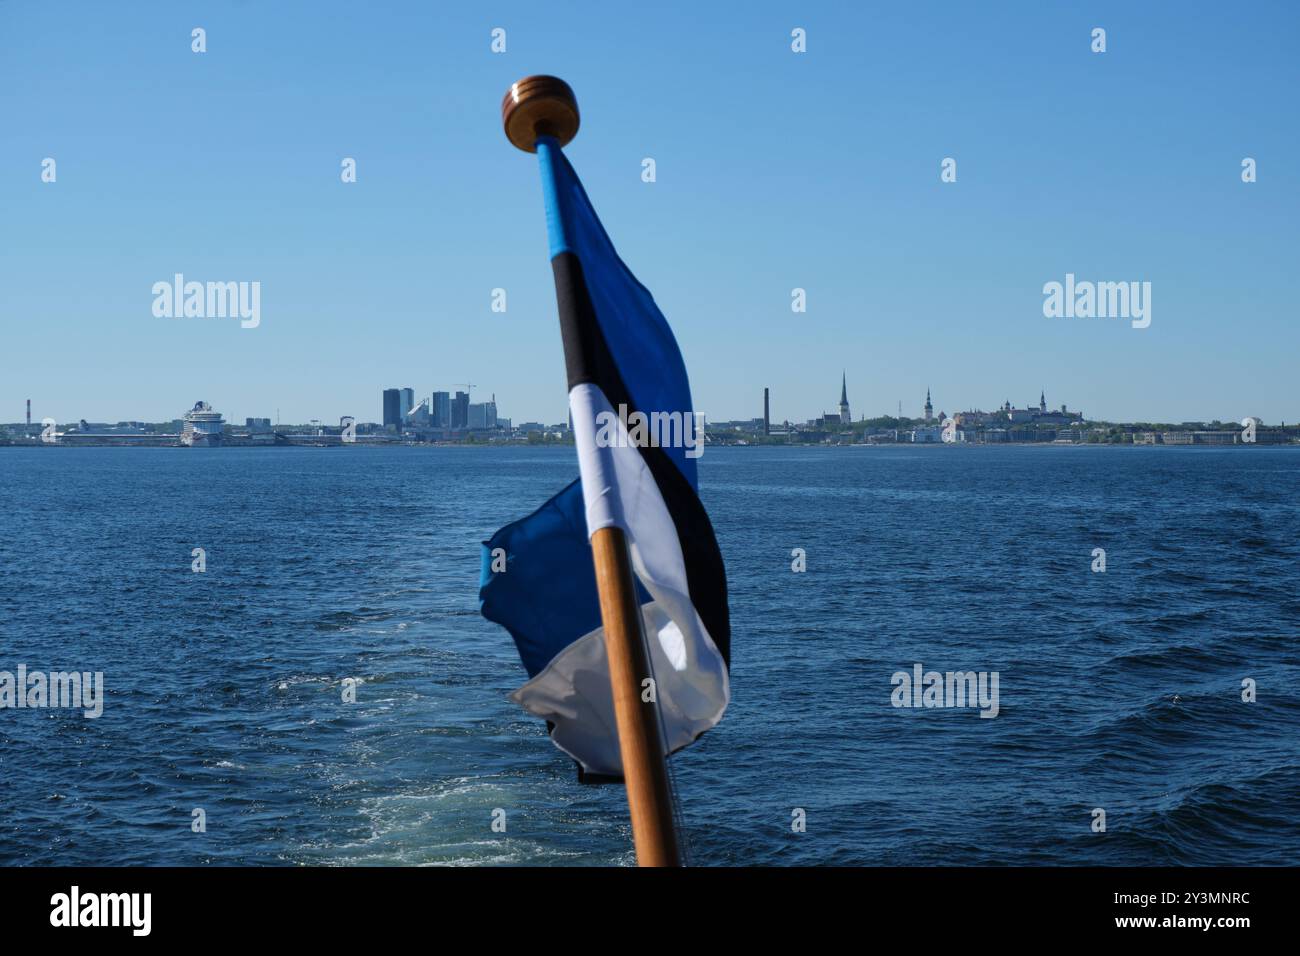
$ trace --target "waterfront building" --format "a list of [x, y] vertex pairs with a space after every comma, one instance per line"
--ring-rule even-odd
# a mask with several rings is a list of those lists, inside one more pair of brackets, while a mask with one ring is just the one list
[[401, 424], [399, 428], [407, 423], [408, 417], [415, 406], [414, 393], [412, 388], [407, 387], [399, 389], [399, 420]]
[[433, 392], [431, 398], [431, 415], [432, 425], [437, 428], [449, 428], [451, 424], [451, 398], [448, 392]]
[[496, 404], [494, 398], [488, 402], [469, 404], [467, 411], [467, 428], [472, 429], [493, 429], [497, 427]]
[[465, 429], [468, 424], [469, 395], [465, 392], [457, 391], [452, 401], [451, 408], [451, 429]]
[[99, 437], [136, 436], [147, 434], [147, 429], [144, 423], [134, 422], [120, 422], [116, 424], [102, 423], [91, 423], [84, 419], [80, 419], [76, 427], [68, 429], [64, 437], [76, 437], [80, 438]]
[[1056, 441], [1059, 432], [1055, 429], [1039, 427], [1022, 427], [1008, 429], [1008, 437], [1011, 442], [1019, 442], [1040, 443]]
[[1220, 431], [1199, 430], [1195, 431], [1167, 432], [1161, 433], [1162, 443], [1168, 445], [1224, 445], [1237, 444], [1240, 439], [1240, 432], [1235, 430], [1231, 431]]
[[400, 430], [402, 423], [400, 404], [400, 390], [395, 388], [388, 388], [383, 391], [383, 424], [385, 428], [391, 427]]

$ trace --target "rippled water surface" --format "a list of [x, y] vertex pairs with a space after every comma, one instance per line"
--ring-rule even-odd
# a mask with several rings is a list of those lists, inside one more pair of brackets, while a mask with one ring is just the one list
[[[695, 864], [1174, 863], [1300, 862], [1300, 599], [1300, 451], [1286, 448], [711, 448], [701, 461], [702, 491], [727, 562], [733, 627], [733, 705], [721, 725], [672, 760], [691, 859]], [[65, 710], [0, 710], [0, 863], [127, 864], [630, 863], [623, 790], [581, 785], [540, 724], [504, 699], [524, 676], [509, 636], [477, 615], [479, 542], [499, 526], [530, 511], [577, 473], [573, 449], [5, 449], [0, 450], [0, 669], [103, 671], [107, 698], [99, 720]], [[890, 675], [917, 663], [928, 669], [998, 671], [1001, 713], [892, 707]], [[1092, 809], [1106, 809], [1107, 833], [1091, 833]], [[342, 703], [342, 681], [358, 679], [357, 703]], [[207, 549], [207, 572], [190, 571], [194, 547]], [[1242, 703], [1242, 679], [1258, 682], [1258, 702]], [[792, 809], [807, 811], [807, 833], [791, 832]], [[793, 548], [806, 550], [807, 573], [791, 572]], [[1106, 573], [1089, 570], [1096, 547], [1106, 549]], [[507, 833], [490, 829], [494, 808], [506, 810]], [[207, 832], [191, 832], [193, 809], [206, 813]]]

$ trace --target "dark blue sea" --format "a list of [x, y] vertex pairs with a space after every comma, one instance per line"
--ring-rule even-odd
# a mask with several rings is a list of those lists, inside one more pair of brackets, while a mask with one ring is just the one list
[[[1300, 449], [1133, 447], [710, 448], [701, 461], [702, 492], [727, 563], [732, 621], [732, 705], [721, 725], [671, 760], [692, 864], [1292, 864], [1300, 862]], [[509, 636], [478, 616], [479, 541], [536, 506], [577, 474], [573, 449], [455, 447], [372, 449], [0, 449], [0, 669], [103, 671], [107, 699], [98, 720], [67, 709], [0, 709], [0, 864], [628, 864], [633, 860], [622, 788], [583, 786], [538, 722], [505, 699], [525, 677]], [[993, 720], [970, 708], [903, 709], [891, 705], [891, 675], [919, 663], [933, 671], [998, 671], [1001, 708]], [[358, 680], [356, 703], [342, 702], [344, 678]], [[794, 548], [805, 549], [807, 572], [791, 571]], [[206, 549], [206, 572], [190, 570], [196, 547]], [[1092, 571], [1094, 548], [1106, 550], [1106, 572]], [[493, 810], [505, 809], [506, 833], [492, 831]], [[1255, 681], [1257, 701], [1243, 702], [1243, 679]], [[806, 832], [792, 832], [795, 808], [806, 812]], [[1093, 832], [1096, 808], [1106, 811], [1106, 832]], [[192, 832], [195, 809], [203, 810], [207, 832]]]

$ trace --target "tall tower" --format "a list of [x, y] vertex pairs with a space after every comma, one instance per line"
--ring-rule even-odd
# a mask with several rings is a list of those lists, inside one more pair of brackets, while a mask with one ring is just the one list
[[765, 386], [764, 392], [763, 432], [765, 436], [770, 434], [770, 416], [769, 393], [769, 388]]
[[851, 419], [850, 408], [847, 397], [846, 378], [846, 373], [842, 373], [842, 392], [839, 406], [840, 420], [842, 424], [851, 424]]
[[1040, 413], [1046, 414], [1047, 409], [1047, 405], [1045, 399], [1045, 391], [1040, 391]]
[[400, 390], [395, 388], [383, 389], [382, 396], [383, 422], [384, 427], [392, 426], [400, 430], [402, 423], [400, 409]]
[[451, 424], [451, 399], [449, 391], [432, 392], [430, 408], [433, 426], [439, 428], [449, 428]]
[[924, 408], [924, 419], [927, 423], [933, 419], [933, 409], [929, 387], [927, 387], [927, 396]]

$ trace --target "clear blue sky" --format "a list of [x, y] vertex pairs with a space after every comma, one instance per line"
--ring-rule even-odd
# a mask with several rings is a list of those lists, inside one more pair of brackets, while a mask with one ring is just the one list
[[[928, 384], [938, 410], [1048, 400], [1102, 419], [1299, 419], [1297, 303], [1300, 299], [1300, 6], [1293, 3], [397, 3], [0, 2], [0, 421], [18, 421], [29, 396], [35, 417], [168, 420], [203, 398], [233, 419], [279, 413], [284, 421], [381, 418], [381, 388], [412, 385], [420, 395], [470, 380], [513, 419], [563, 420], [567, 398], [536, 161], [503, 140], [498, 103], [511, 81], [534, 72], [558, 73], [574, 85], [583, 113], [583, 129], [567, 151], [624, 259], [656, 296], [685, 353], [697, 407], [713, 420], [760, 415], [762, 387], [772, 387], [774, 418], [800, 420], [834, 407], [845, 367], [854, 414], [918, 413]], [[237, 321], [154, 318], [151, 285], [179, 271], [189, 279], [261, 281], [262, 326], [241, 330]], [[1070, 272], [1082, 279], [1152, 281], [1152, 326], [1137, 331], [1121, 320], [1044, 318], [1042, 285]], [[359, 183], [340, 183], [341, 158], [356, 158]], [[807, 288], [808, 313], [790, 312], [790, 289]], [[791, 28], [807, 29], [808, 53], [790, 52]], [[1092, 27], [1107, 29], [1107, 53], [1089, 52]], [[192, 27], [207, 29], [208, 53], [190, 52]], [[1244, 156], [1258, 160], [1258, 183], [1240, 182]], [[957, 159], [958, 182], [940, 183], [940, 161]], [[492, 28], [507, 30], [507, 53], [490, 52]], [[39, 181], [44, 157], [57, 159], [57, 183]], [[508, 312], [489, 310], [494, 287], [507, 289]], [[642, 157], [656, 159], [658, 182], [641, 182]]]

